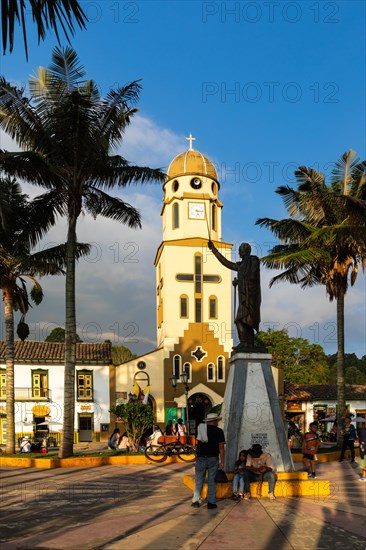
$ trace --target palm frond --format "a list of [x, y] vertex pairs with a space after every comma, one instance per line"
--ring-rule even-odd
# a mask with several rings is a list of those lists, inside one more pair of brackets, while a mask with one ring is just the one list
[[23, 87], [16, 87], [7, 82], [4, 77], [0, 77], [0, 126], [7, 133], [23, 148], [31, 147], [35, 146], [36, 140], [36, 136], [42, 135], [43, 131], [42, 125], [35, 111], [26, 95]]
[[269, 218], [258, 218], [255, 223], [255, 224], [268, 229], [279, 239], [285, 243], [294, 242], [301, 242], [307, 238], [311, 233], [313, 229], [311, 225], [301, 221], [289, 218], [281, 220], [276, 220]]
[[363, 161], [356, 165], [352, 173], [351, 192], [351, 196], [366, 201], [366, 161]]
[[281, 196], [283, 200], [285, 206], [290, 216], [294, 216], [294, 217], [298, 216], [299, 212], [299, 193], [295, 190], [288, 186], [279, 186], [275, 192]]
[[310, 246], [314, 246], [318, 245], [329, 249], [333, 249], [333, 254], [337, 250], [343, 250], [347, 257], [352, 249], [364, 248], [366, 252], [366, 222], [362, 225], [355, 225], [347, 223], [348, 219], [345, 222], [334, 225], [321, 227], [314, 230], [307, 240], [307, 244]]
[[[50, 28], [54, 30], [58, 41], [60, 44], [58, 26], [59, 24], [62, 28], [66, 38], [69, 42], [69, 33], [72, 37], [75, 31], [74, 22], [74, 18], [79, 28], [86, 28], [85, 24], [87, 20], [86, 16], [77, 0], [29, 0], [30, 5], [32, 12], [32, 19], [35, 21], [37, 28], [38, 41], [44, 40], [46, 35], [46, 30]], [[14, 45], [14, 29], [16, 20], [22, 29], [24, 45], [27, 61], [28, 59], [28, 52], [25, 13], [26, 5], [24, 0], [1, 0], [2, 14], [2, 38], [3, 52], [5, 53], [8, 46], [11, 53]]]
[[121, 140], [126, 127], [130, 124], [132, 116], [137, 112], [136, 108], [130, 106], [138, 101], [140, 92], [142, 88], [138, 79], [125, 86], [115, 90], [111, 90], [102, 102], [100, 106], [100, 131], [106, 138], [112, 148]]
[[360, 160], [354, 151], [351, 148], [349, 151], [344, 153], [336, 162], [332, 171], [331, 178], [331, 184], [334, 189], [339, 193], [346, 195], [348, 195], [350, 191], [350, 187], [352, 180], [352, 173], [355, 167], [359, 164]]
[[95, 219], [99, 214], [107, 218], [115, 220], [127, 225], [132, 228], [141, 227], [141, 217], [139, 211], [129, 204], [116, 197], [112, 197], [98, 189], [89, 189], [88, 193], [85, 196], [85, 202], [84, 200], [85, 207], [93, 216]]
[[97, 187], [109, 189], [115, 186], [123, 187], [131, 184], [158, 183], [164, 183], [165, 179], [165, 174], [159, 169], [153, 169], [146, 167], [142, 167], [130, 165], [121, 157], [113, 156], [110, 160], [109, 166], [106, 166], [100, 174], [97, 173], [93, 174], [93, 185]]
[[57, 47], [53, 49], [52, 60], [49, 71], [54, 78], [61, 83], [69, 92], [77, 90], [77, 87], [83, 82], [82, 80], [86, 73], [85, 69], [81, 64], [76, 52], [72, 47], [68, 46], [65, 48], [61, 49]]
[[276, 269], [285, 267], [289, 267], [299, 269], [307, 265], [310, 266], [316, 264], [323, 265], [328, 264], [331, 259], [331, 257], [328, 251], [318, 248], [300, 248], [296, 245], [292, 245], [290, 246], [274, 247], [269, 254], [261, 258], [261, 263], [267, 267]]
[[298, 183], [298, 191], [303, 192], [322, 192], [326, 188], [325, 177], [323, 173], [318, 171], [314, 169], [303, 166], [299, 166], [298, 170], [295, 171], [295, 177]]
[[[54, 84], [54, 79], [52, 73], [43, 67], [38, 67], [38, 72], [32, 74], [29, 79], [28, 83], [30, 92], [32, 99], [36, 102], [41, 100], [39, 99], [48, 100], [53, 99], [55, 95]], [[48, 102], [48, 106], [50, 109], [51, 104]]]
[[[50, 246], [38, 252], [33, 253], [30, 259], [28, 266], [29, 270], [37, 261], [37, 267], [44, 264], [48, 270], [50, 265], [54, 271], [53, 273], [42, 273], [42, 275], [53, 274], [65, 274], [64, 268], [66, 267], [66, 243], [54, 246]], [[81, 243], [77, 242], [76, 247], [75, 256], [76, 260], [86, 256], [91, 252], [91, 245], [86, 243]]]
[[11, 152], [0, 150], [0, 169], [10, 176], [25, 180], [36, 185], [51, 189], [54, 187], [60, 187], [62, 183], [62, 167], [60, 173], [56, 173], [55, 166], [50, 164], [45, 157], [35, 152], [30, 151], [24, 152]]

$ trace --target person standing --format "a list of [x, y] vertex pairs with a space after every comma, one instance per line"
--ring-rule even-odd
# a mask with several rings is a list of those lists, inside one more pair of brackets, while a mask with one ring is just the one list
[[357, 431], [360, 447], [359, 446], [360, 456], [361, 461], [360, 459], [359, 467], [361, 468], [361, 472], [359, 480], [362, 481], [366, 482], [366, 428], [358, 428]]
[[168, 420], [168, 421], [165, 428], [165, 435], [168, 436], [172, 436], [173, 434], [173, 425], [172, 420]]
[[356, 432], [355, 428], [351, 423], [351, 417], [345, 416], [344, 423], [342, 427], [343, 439], [343, 443], [340, 457], [339, 462], [344, 462], [345, 451], [349, 448], [351, 452], [351, 463], [355, 462], [355, 455], [354, 444], [356, 437]]
[[177, 422], [174, 427], [174, 434], [178, 436], [183, 436], [187, 435], [187, 429], [184, 423], [182, 418], [179, 418]]
[[208, 483], [207, 506], [208, 510], [217, 508], [216, 499], [216, 486], [215, 477], [218, 469], [222, 469], [224, 465], [225, 455], [225, 438], [223, 430], [217, 426], [221, 417], [215, 413], [209, 413], [205, 420], [207, 427], [207, 441], [198, 440], [196, 452], [195, 473], [195, 480], [194, 491], [191, 506], [198, 508], [201, 506], [201, 494], [207, 471], [208, 477]]
[[[316, 479], [315, 464], [315, 457], [320, 443], [320, 439], [317, 433], [317, 422], [312, 422], [309, 426], [310, 431], [304, 434], [303, 441], [302, 449], [303, 455], [303, 464], [304, 468], [308, 473], [310, 478]], [[309, 465], [310, 467], [310, 474], [309, 471]]]

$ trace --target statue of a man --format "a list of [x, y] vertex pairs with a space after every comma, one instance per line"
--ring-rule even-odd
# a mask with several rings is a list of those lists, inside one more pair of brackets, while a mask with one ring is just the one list
[[241, 259], [239, 262], [233, 262], [226, 259], [217, 249], [211, 239], [208, 243], [208, 247], [222, 264], [232, 270], [237, 271], [238, 277], [233, 282], [234, 286], [237, 286], [238, 292], [238, 306], [235, 321], [236, 326], [240, 343], [236, 349], [254, 348], [254, 330], [258, 332], [260, 321], [260, 306], [261, 300], [260, 277], [260, 261], [258, 257], [251, 254], [251, 246], [247, 243], [242, 243], [239, 247], [239, 255]]

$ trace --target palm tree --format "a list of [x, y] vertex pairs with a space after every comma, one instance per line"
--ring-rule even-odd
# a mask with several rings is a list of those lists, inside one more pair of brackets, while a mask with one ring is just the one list
[[[63, 273], [56, 249], [50, 249], [45, 252], [30, 253], [31, 246], [41, 238], [43, 232], [47, 230], [48, 223], [45, 219], [45, 213], [37, 211], [22, 193], [19, 185], [15, 180], [5, 179], [0, 179], [0, 286], [3, 295], [4, 307], [6, 351], [6, 413], [7, 417], [6, 438], [6, 452], [12, 454], [15, 450], [14, 393], [14, 310], [19, 310], [21, 314], [20, 321], [18, 325], [18, 336], [24, 340], [29, 334], [29, 330], [24, 318], [30, 306], [30, 299], [37, 305], [42, 301], [43, 295], [41, 286], [34, 276], [38, 276]], [[27, 288], [27, 280], [31, 281], [33, 285], [29, 295]]]
[[350, 282], [351, 286], [355, 283], [359, 267], [366, 268], [366, 161], [361, 162], [352, 149], [339, 159], [333, 167], [330, 185], [327, 184], [324, 174], [310, 168], [300, 167], [295, 173], [298, 186], [297, 191], [287, 186], [280, 187], [275, 191], [282, 197], [291, 217], [279, 221], [268, 218], [259, 218], [256, 223], [271, 230], [283, 243], [272, 248], [269, 254], [261, 260], [266, 267], [286, 270], [271, 279], [270, 286], [277, 282], [287, 282], [298, 284], [305, 288], [323, 284], [331, 302], [334, 298], [337, 303], [337, 380], [338, 426], [345, 413], [344, 350], [344, 319], [345, 297]]
[[0, 166], [6, 173], [20, 177], [47, 190], [39, 199], [45, 210], [67, 217], [65, 316], [65, 380], [64, 423], [60, 457], [72, 456], [74, 435], [76, 334], [75, 293], [75, 261], [77, 221], [82, 211], [90, 213], [95, 217], [101, 215], [136, 228], [141, 227], [140, 214], [135, 208], [118, 197], [112, 197], [106, 192], [113, 187], [123, 187], [138, 182], [164, 181], [164, 175], [160, 170], [130, 165], [122, 156], [111, 153], [121, 141], [125, 130], [137, 110], [132, 106], [138, 99], [141, 86], [137, 81], [109, 92], [106, 98], [101, 98], [96, 83], [91, 80], [84, 80], [85, 72], [72, 48], [61, 49], [55, 48], [50, 69], [40, 68], [38, 73], [29, 82], [31, 97], [27, 98], [23, 90], [13, 87], [4, 80], [0, 80], [0, 124], [17, 142], [24, 149], [22, 153], [0, 152]]
[[69, 41], [69, 32], [73, 37], [75, 30], [74, 28], [73, 17], [80, 28], [85, 28], [86, 16], [77, 0], [1, 0], [2, 20], [2, 36], [3, 52], [5, 53], [8, 46], [10, 52], [12, 52], [14, 43], [14, 29], [16, 20], [22, 28], [24, 44], [27, 60], [28, 55], [25, 11], [28, 3], [32, 14], [32, 18], [35, 23], [37, 28], [38, 42], [45, 40], [46, 34], [46, 30], [50, 28], [54, 30], [58, 41], [60, 44], [58, 29], [58, 25], [60, 25], [64, 33], [67, 40]]

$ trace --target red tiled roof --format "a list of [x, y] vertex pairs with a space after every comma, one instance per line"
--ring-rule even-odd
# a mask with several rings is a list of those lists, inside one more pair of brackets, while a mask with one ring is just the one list
[[[315, 399], [337, 399], [337, 387], [335, 384], [327, 385], [319, 385], [297, 384], [289, 383], [285, 385], [285, 400], [311, 401]], [[366, 399], [366, 385], [345, 385], [345, 395], [346, 399], [355, 399], [357, 400]]]
[[[65, 359], [65, 343], [51, 342], [25, 341], [15, 340], [15, 360], [18, 362], [48, 362], [63, 363]], [[103, 343], [84, 343], [76, 344], [76, 362], [79, 364], [111, 364], [111, 342]], [[0, 340], [0, 360], [5, 363], [5, 342]]]

